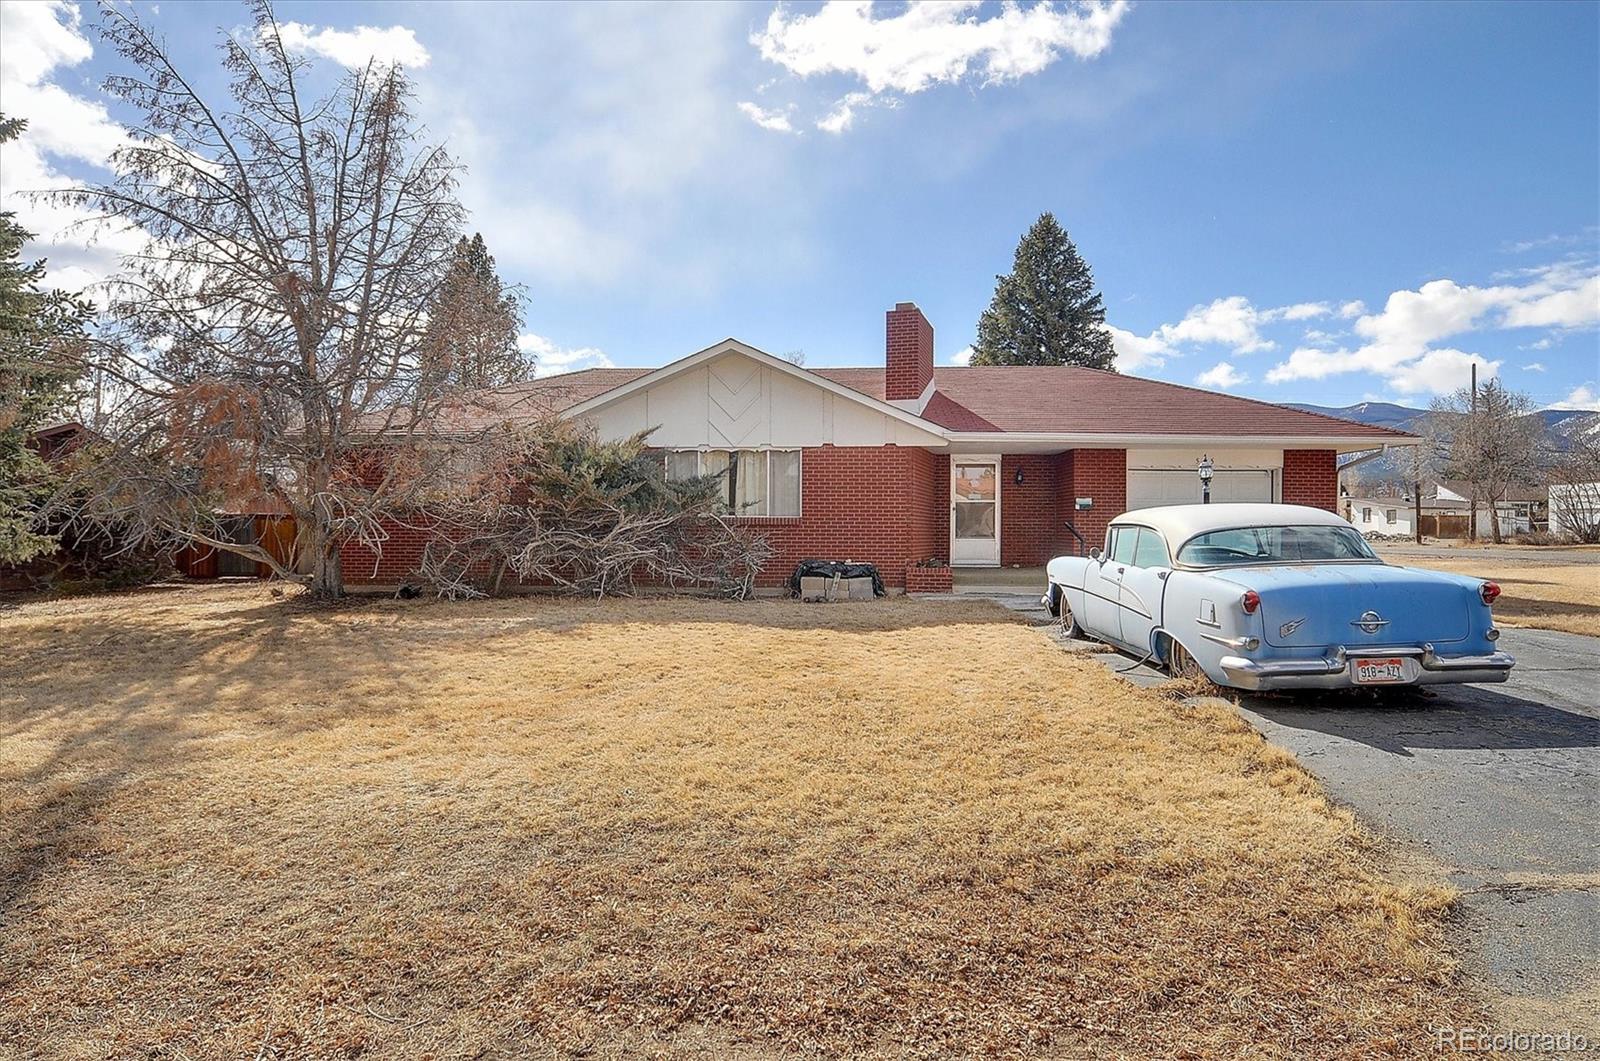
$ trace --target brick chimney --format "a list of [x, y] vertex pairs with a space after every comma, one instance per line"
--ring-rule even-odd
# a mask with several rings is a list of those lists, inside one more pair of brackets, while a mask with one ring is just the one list
[[902, 302], [886, 313], [886, 347], [885, 398], [890, 401], [915, 400], [920, 398], [933, 376], [934, 356], [933, 329], [918, 307], [913, 302]]

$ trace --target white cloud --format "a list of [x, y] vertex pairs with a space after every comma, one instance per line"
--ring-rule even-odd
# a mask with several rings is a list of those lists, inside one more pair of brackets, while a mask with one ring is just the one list
[[522, 353], [535, 357], [535, 374], [541, 377], [590, 368], [606, 368], [615, 366], [605, 353], [594, 347], [562, 348], [549, 339], [534, 333], [522, 333], [518, 338], [518, 348]]
[[1476, 321], [1498, 302], [1500, 289], [1463, 287], [1450, 280], [1436, 280], [1425, 284], [1415, 291], [1397, 291], [1390, 295], [1382, 312], [1361, 317], [1353, 326], [1357, 333], [1372, 340], [1375, 346], [1418, 347], [1472, 329]]
[[1554, 340], [1547, 336], [1545, 337], [1520, 347], [1518, 349], [1533, 350], [1546, 350], [1551, 348], [1554, 344]]
[[104, 168], [128, 137], [99, 101], [75, 95], [54, 82], [56, 74], [91, 59], [94, 49], [82, 29], [80, 12], [74, 4], [58, 3], [0, 3], [0, 38], [5, 44], [0, 69], [0, 95], [7, 117], [27, 119], [24, 135], [0, 148], [0, 201], [34, 237], [24, 256], [48, 258], [47, 284], [76, 291], [107, 277], [116, 267], [118, 255], [139, 249], [144, 242], [137, 232], [99, 225], [85, 209], [40, 201], [25, 193], [66, 189], [80, 183], [61, 170], [60, 161], [69, 160]]
[[1576, 387], [1561, 401], [1553, 403], [1547, 408], [1558, 410], [1567, 410], [1600, 412], [1600, 391], [1592, 384], [1584, 384]]
[[973, 349], [969, 344], [950, 355], [947, 360], [949, 364], [959, 366], [965, 366], [970, 364], [973, 353]]
[[851, 92], [838, 101], [833, 110], [814, 124], [819, 130], [835, 135], [841, 134], [853, 126], [856, 109], [869, 103], [873, 98], [869, 92]]
[[1159, 367], [1165, 363], [1166, 356], [1172, 353], [1170, 347], [1155, 334], [1145, 337], [1108, 324], [1107, 329], [1112, 336], [1116, 365], [1119, 371], [1128, 372], [1150, 367]]
[[1523, 370], [1542, 373], [1547, 371], [1547, 367], [1542, 362], [1531, 362], [1521, 366]]
[[1267, 382], [1278, 383], [1368, 371], [1384, 378], [1395, 389], [1409, 393], [1443, 393], [1462, 385], [1466, 364], [1475, 362], [1491, 376], [1501, 363], [1454, 349], [1435, 347], [1437, 343], [1469, 332], [1524, 327], [1581, 328], [1600, 321], [1600, 273], [1570, 261], [1523, 271], [1526, 283], [1483, 287], [1463, 285], [1449, 279], [1433, 280], [1416, 289], [1391, 292], [1381, 312], [1360, 315], [1352, 328], [1365, 342], [1353, 349], [1318, 349], [1301, 346], [1267, 373]]
[[1338, 311], [1338, 317], [1345, 319], [1351, 319], [1366, 314], [1366, 307], [1364, 302], [1360, 300], [1352, 300], [1340, 304]]
[[419, 69], [428, 65], [430, 56], [411, 29], [401, 26], [380, 27], [359, 26], [350, 31], [288, 22], [279, 24], [279, 34], [285, 49], [292, 54], [323, 56], [345, 67], [360, 68], [371, 62], [381, 65], [398, 65], [404, 68]]
[[1195, 382], [1202, 386], [1223, 390], [1234, 388], [1248, 381], [1250, 376], [1236, 369], [1231, 363], [1224, 361], [1197, 375]]
[[1066, 53], [1081, 59], [1095, 58], [1110, 46], [1114, 29], [1131, 7], [1126, 0], [1092, 0], [1064, 5], [1044, 1], [1027, 6], [1012, 2], [1001, 4], [998, 13], [985, 16], [978, 0], [909, 4], [896, 13], [876, 18], [874, 5], [856, 0], [830, 0], [812, 13], [800, 13], [778, 4], [763, 29], [750, 36], [763, 58], [802, 78], [832, 74], [855, 78], [867, 88], [860, 98], [843, 97], [829, 114], [816, 122], [818, 128], [837, 135], [850, 127], [854, 112], [866, 99], [890, 93], [915, 94], [937, 85], [973, 81], [985, 87], [1040, 73]]
[[1596, 273], [1575, 287], [1559, 290], [1510, 305], [1505, 315], [1504, 327], [1547, 327], [1578, 328], [1600, 323], [1600, 273]]
[[1467, 386], [1470, 380], [1470, 369], [1473, 364], [1478, 365], [1478, 377], [1481, 382], [1495, 377], [1502, 362], [1498, 360], [1489, 360], [1479, 355], [1446, 348], [1430, 350], [1419, 358], [1396, 368], [1387, 374], [1388, 383], [1396, 390], [1405, 394], [1447, 394]]
[[[418, 80], [419, 108], [463, 165], [460, 195], [503, 268], [544, 292], [632, 291], [648, 303], [713, 300], [732, 277], [777, 273], [815, 260], [821, 226], [810, 222], [818, 192], [781, 152], [750, 150], [750, 140], [767, 136], [733, 105], [739, 58], [749, 59], [749, 12], [732, 4], [633, 6], [625, 20], [604, 4], [501, 6], [495, 19], [458, 19], [449, 62], [442, 53]], [[541, 101], [538, 107], [484, 107], [516, 77]], [[739, 239], [708, 239], [706, 232], [738, 231]], [[457, 65], [460, 53], [474, 58]]]
[[1329, 315], [1333, 311], [1327, 302], [1310, 302], [1287, 306], [1271, 312], [1277, 318], [1293, 321], [1305, 320]]
[[774, 109], [768, 109], [750, 101], [740, 101], [737, 105], [738, 109], [760, 127], [771, 131], [787, 133], [795, 132], [787, 113]]
[[1227, 345], [1242, 353], [1272, 348], [1275, 344], [1259, 334], [1259, 325], [1271, 317], [1258, 310], [1242, 295], [1218, 299], [1207, 305], [1193, 307], [1178, 324], [1163, 324], [1153, 335], [1169, 346], [1186, 343]]

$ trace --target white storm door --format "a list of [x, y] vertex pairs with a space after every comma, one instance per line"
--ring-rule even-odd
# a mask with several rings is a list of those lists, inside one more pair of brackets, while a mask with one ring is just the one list
[[1000, 562], [999, 537], [1000, 520], [999, 473], [999, 458], [952, 457], [952, 494], [951, 522], [952, 534], [951, 561], [953, 565], [976, 566], [998, 566]]

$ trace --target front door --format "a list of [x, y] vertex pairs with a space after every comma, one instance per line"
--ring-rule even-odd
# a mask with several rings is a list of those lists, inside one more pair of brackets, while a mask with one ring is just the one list
[[999, 539], [1000, 516], [999, 477], [999, 458], [952, 457], [952, 537], [951, 560], [954, 565], [975, 566], [998, 566], [1000, 562]]

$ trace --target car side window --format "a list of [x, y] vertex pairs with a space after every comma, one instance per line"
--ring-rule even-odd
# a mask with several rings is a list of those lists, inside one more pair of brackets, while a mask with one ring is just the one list
[[1111, 555], [1112, 559], [1116, 562], [1125, 564], [1133, 563], [1137, 545], [1139, 528], [1133, 527], [1122, 527], [1114, 530]]
[[1167, 548], [1159, 533], [1149, 528], [1139, 528], [1136, 548], [1132, 562], [1136, 566], [1143, 568], [1171, 567]]

